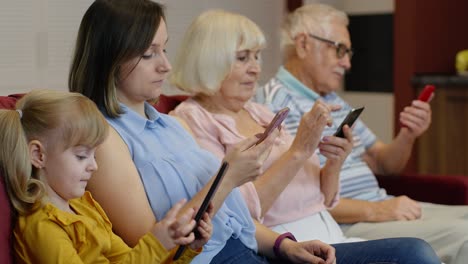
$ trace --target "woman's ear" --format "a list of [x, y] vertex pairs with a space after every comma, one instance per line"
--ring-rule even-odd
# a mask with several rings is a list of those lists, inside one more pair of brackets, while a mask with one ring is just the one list
[[43, 168], [45, 165], [46, 158], [45, 149], [42, 143], [38, 140], [31, 140], [28, 145], [30, 157], [31, 157], [31, 162], [33, 166], [39, 169]]

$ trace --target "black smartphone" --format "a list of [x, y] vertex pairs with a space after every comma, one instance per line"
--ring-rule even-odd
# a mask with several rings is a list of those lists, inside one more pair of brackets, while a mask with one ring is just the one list
[[360, 115], [364, 109], [366, 107], [359, 107], [361, 108], [357, 108], [350, 110], [350, 111], [340, 125], [337, 130], [334, 134], [334, 136], [344, 138], [343, 127], [345, 125], [349, 125], [347, 126], [351, 127]]
[[260, 144], [262, 142], [270, 135], [273, 130], [280, 126], [288, 114], [290, 109], [287, 107], [286, 107], [277, 112], [277, 113], [272, 120], [265, 130], [261, 135], [256, 143], [256, 145]]
[[[199, 236], [197, 229], [198, 228], [198, 224], [203, 215], [206, 211], [219, 185], [229, 166], [227, 162], [225, 161], [224, 161], [221, 166], [212, 184], [201, 205], [194, 218], [196, 225], [193, 230], [194, 233], [196, 238], [200, 237]], [[174, 261], [180, 258], [184, 251], [186, 246], [182, 245], [180, 245], [175, 254], [173, 258]]]

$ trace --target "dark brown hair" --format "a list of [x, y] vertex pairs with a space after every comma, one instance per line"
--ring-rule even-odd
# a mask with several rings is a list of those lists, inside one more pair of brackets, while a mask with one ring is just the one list
[[117, 117], [123, 113], [116, 96], [116, 84], [118, 80], [119, 67], [130, 60], [141, 56], [149, 47], [159, 26], [161, 19], [165, 19], [163, 6], [150, 0], [96, 0], [87, 10], [81, 22], [76, 42], [75, 51], [72, 61], [68, 82], [70, 91], [82, 93], [96, 103], [99, 108], [111, 117]]

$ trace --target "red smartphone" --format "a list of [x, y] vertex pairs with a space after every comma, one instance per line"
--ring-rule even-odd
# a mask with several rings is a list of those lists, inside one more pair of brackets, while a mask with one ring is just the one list
[[281, 124], [287, 116], [289, 112], [290, 108], [286, 107], [277, 112], [277, 113], [273, 119], [262, 134], [261, 135], [256, 143], [256, 145], [260, 144], [262, 142], [270, 135], [272, 131], [281, 125]]
[[424, 102], [428, 102], [428, 101], [435, 90], [435, 86], [433, 85], [426, 85], [421, 93], [419, 94], [418, 99], [419, 100]]

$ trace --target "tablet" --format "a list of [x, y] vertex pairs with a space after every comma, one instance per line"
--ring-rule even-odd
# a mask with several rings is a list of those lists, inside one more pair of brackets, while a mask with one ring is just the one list
[[[193, 231], [195, 235], [196, 238], [199, 237], [197, 229], [198, 225], [198, 223], [208, 208], [209, 205], [222, 179], [225, 174], [228, 167], [228, 162], [224, 161], [221, 166], [210, 188], [194, 218], [196, 222], [196, 226], [195, 226]], [[186, 246], [182, 245], [180, 245], [175, 254], [173, 258], [174, 261], [178, 259], [182, 255], [184, 251]]]

